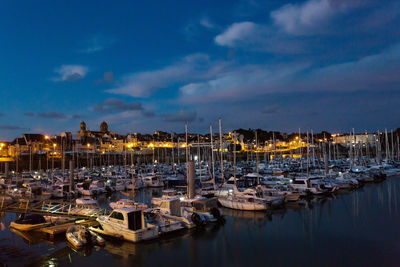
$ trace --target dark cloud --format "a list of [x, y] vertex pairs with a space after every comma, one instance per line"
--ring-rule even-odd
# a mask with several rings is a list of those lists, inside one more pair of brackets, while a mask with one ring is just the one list
[[48, 119], [62, 119], [66, 118], [66, 115], [62, 113], [54, 112], [47, 112], [45, 113], [37, 113], [38, 117]]
[[34, 113], [32, 112], [28, 112], [24, 114], [25, 116], [30, 117], [34, 117]]
[[192, 111], [180, 110], [178, 113], [174, 114], [170, 114], [165, 116], [165, 121], [170, 122], [192, 122], [196, 120], [197, 118], [197, 113], [196, 111]]
[[103, 102], [98, 104], [94, 106], [94, 111], [100, 113], [110, 113], [122, 111], [128, 111], [143, 110], [142, 104], [138, 102], [126, 103], [125, 101], [113, 98], [109, 98]]
[[78, 114], [75, 114], [71, 116], [71, 119], [80, 119], [84, 116], [82, 116]]
[[114, 80], [114, 73], [111, 71], [107, 72], [106, 71], [103, 75], [103, 78], [95, 81], [95, 84], [99, 85], [101, 84], [108, 83], [112, 83]]
[[147, 110], [143, 110], [142, 113], [143, 116], [148, 117], [154, 117], [155, 115], [156, 114], [152, 111]]
[[0, 125], [0, 129], [3, 130], [27, 130], [29, 129], [25, 128], [15, 125]]
[[279, 107], [274, 106], [272, 107], [268, 107], [262, 110], [261, 112], [264, 114], [275, 114], [279, 111]]

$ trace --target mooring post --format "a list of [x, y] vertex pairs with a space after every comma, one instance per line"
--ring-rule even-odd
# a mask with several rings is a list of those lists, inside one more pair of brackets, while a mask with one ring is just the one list
[[193, 161], [189, 161], [188, 163], [187, 161], [188, 175], [188, 182], [187, 180], [188, 186], [188, 198], [190, 199], [195, 197], [195, 166]]

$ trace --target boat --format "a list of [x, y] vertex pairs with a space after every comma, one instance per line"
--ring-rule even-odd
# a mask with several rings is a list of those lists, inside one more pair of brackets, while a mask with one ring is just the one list
[[36, 214], [21, 214], [19, 218], [14, 222], [10, 222], [10, 228], [12, 228], [16, 229], [20, 231], [30, 231], [41, 228], [47, 226], [48, 226], [52, 223], [46, 221], [44, 217], [40, 215]]
[[157, 202], [158, 204], [156, 209], [160, 212], [161, 215], [169, 219], [173, 219], [174, 220], [179, 221], [187, 228], [192, 228], [196, 226], [197, 225], [193, 222], [192, 217], [190, 213], [186, 213], [183, 216], [183, 212], [181, 210], [181, 203], [179, 198], [164, 198], [162, 199], [161, 199]]
[[102, 227], [104, 232], [109, 235], [121, 235], [124, 240], [136, 243], [137, 242], [154, 239], [159, 237], [159, 226], [148, 223], [144, 215], [144, 210], [139, 208], [131, 207], [127, 207], [123, 208], [114, 209], [110, 215], [106, 216], [100, 216], [96, 219]]
[[69, 211], [70, 214], [74, 214], [90, 216], [95, 216], [102, 213], [102, 209], [98, 205], [97, 201], [91, 198], [79, 198], [75, 200], [76, 204], [75, 207], [71, 207]]
[[110, 202], [109, 206], [113, 209], [129, 207], [137, 207], [145, 209], [149, 207], [145, 204], [136, 202], [130, 199], [118, 199], [114, 202]]
[[219, 222], [223, 223], [225, 220], [220, 209], [218, 209], [218, 200], [216, 197], [208, 198], [202, 196], [198, 196], [194, 198], [187, 198], [181, 199], [181, 212], [182, 216], [186, 217], [190, 216], [192, 221], [198, 226], [204, 225], [208, 223], [214, 223]]
[[146, 220], [149, 224], [158, 226], [159, 231], [161, 236], [162, 235], [167, 234], [181, 230], [184, 228], [184, 224], [179, 220], [176, 219], [169, 216], [165, 216], [157, 209], [146, 209], [144, 213]]
[[224, 207], [232, 209], [240, 210], [253, 211], [263, 211], [268, 209], [269, 205], [265, 199], [252, 196], [248, 195], [235, 194], [227, 198], [219, 198], [218, 200], [220, 204]]
[[142, 179], [145, 186], [150, 187], [164, 187], [164, 183], [159, 176], [155, 175], [150, 175], [148, 176], [144, 176]]
[[72, 225], [67, 229], [66, 234], [67, 241], [74, 247], [79, 249], [86, 245], [90, 244], [97, 245], [101, 245], [101, 246], [105, 244], [105, 241], [101, 236], [94, 232], [90, 230], [86, 227], [82, 225]]

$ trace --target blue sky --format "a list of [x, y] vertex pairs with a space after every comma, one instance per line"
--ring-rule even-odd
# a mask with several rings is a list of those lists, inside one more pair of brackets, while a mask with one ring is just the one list
[[98, 129], [101, 121], [106, 120], [112, 130], [121, 133], [161, 130], [182, 132], [186, 120], [191, 131], [207, 132], [210, 122], [217, 126], [218, 117], [223, 119], [223, 129], [244, 128], [261, 128], [269, 130], [294, 131], [298, 128], [348, 132], [353, 127], [358, 131], [400, 127], [400, 28], [400, 1], [349, 0], [257, 1], [16, 1], [3, 0], [0, 4], [0, 122], [0, 139], [10, 140], [24, 132], [55, 134], [65, 131], [77, 131], [81, 120], [86, 121], [89, 129]]

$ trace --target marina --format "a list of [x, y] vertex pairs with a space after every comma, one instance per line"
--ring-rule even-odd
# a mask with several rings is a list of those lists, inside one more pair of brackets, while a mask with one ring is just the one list
[[400, 0], [314, 0], [90, 1], [58, 1], [2, 0], [0, 4], [0, 133], [0, 267], [45, 266], [175, 266], [206, 267], [299, 266], [350, 267], [400, 266], [400, 74]]
[[[378, 184], [368, 184], [355, 191], [345, 191], [320, 199], [310, 199], [304, 206], [297, 203], [288, 204], [284, 209], [275, 211], [268, 215], [263, 212], [242, 211], [222, 208], [226, 224], [183, 231], [175, 235], [164, 237], [158, 240], [135, 244], [108, 238], [104, 247], [87, 247], [83, 250], [76, 250], [70, 247], [63, 236], [55, 239], [48, 239], [39, 234], [15, 232], [7, 226], [16, 219], [15, 213], [3, 213], [1, 221], [2, 228], [0, 244], [2, 248], [0, 258], [3, 264], [10, 266], [40, 266], [45, 265], [64, 266], [72, 263], [82, 265], [89, 261], [100, 264], [115, 264], [127, 266], [134, 262], [138, 265], [161, 264], [167, 260], [186, 265], [199, 266], [206, 264], [214, 266], [222, 264], [250, 264], [258, 266], [265, 264], [265, 260], [274, 265], [289, 265], [299, 261], [307, 261], [307, 265], [316, 266], [324, 265], [335, 266], [339, 264], [357, 266], [373, 266], [379, 264], [395, 267], [399, 262], [397, 256], [397, 222], [400, 218], [398, 192], [400, 185], [400, 177], [393, 177]], [[151, 198], [162, 194], [162, 189], [146, 189], [135, 193], [135, 201], [148, 203]], [[114, 193], [110, 199], [104, 196], [98, 198], [100, 205], [105, 206], [111, 201], [125, 195]], [[27, 257], [30, 263], [20, 262], [22, 256]], [[258, 257], [258, 253], [265, 253], [267, 257]], [[331, 257], [328, 263], [326, 257]]]

